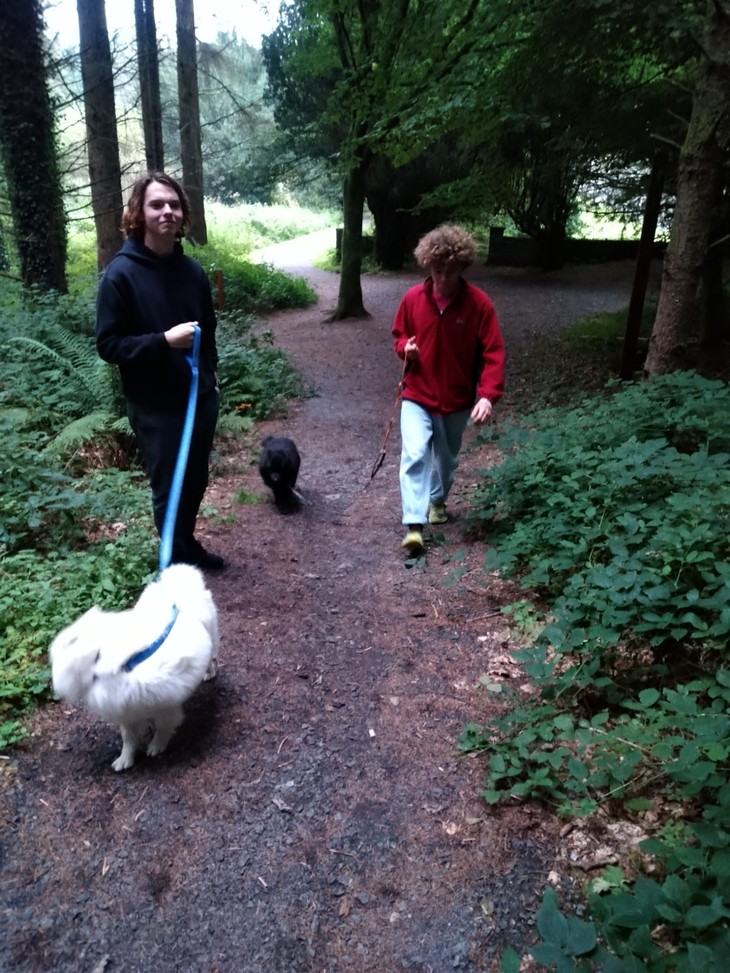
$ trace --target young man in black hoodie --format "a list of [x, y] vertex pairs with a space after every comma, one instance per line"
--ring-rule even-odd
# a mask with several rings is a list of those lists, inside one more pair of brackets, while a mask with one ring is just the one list
[[118, 254], [110, 262], [100, 282], [97, 300], [96, 341], [101, 358], [118, 366], [129, 419], [146, 466], [151, 485], [154, 520], [158, 533], [162, 531], [189, 398], [191, 371], [187, 356], [192, 346], [195, 324], [201, 328], [198, 396], [195, 421], [173, 538], [172, 561], [220, 571], [226, 564], [219, 555], [206, 551], [194, 535], [197, 516], [208, 482], [210, 457], [218, 413], [216, 320], [209, 280], [200, 264], [184, 255], [180, 241], [190, 221], [189, 203], [178, 181], [162, 173], [149, 173], [135, 182], [121, 223], [126, 239]]

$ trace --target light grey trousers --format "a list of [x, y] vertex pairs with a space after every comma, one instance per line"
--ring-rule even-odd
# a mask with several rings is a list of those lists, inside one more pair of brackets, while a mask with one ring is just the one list
[[401, 417], [400, 422], [402, 446], [400, 468], [400, 482], [403, 517], [402, 524], [426, 524], [429, 503], [445, 503], [453, 483], [463, 436], [470, 414], [470, 409], [447, 415], [433, 415], [423, 407], [409, 400], [403, 400], [401, 406]]

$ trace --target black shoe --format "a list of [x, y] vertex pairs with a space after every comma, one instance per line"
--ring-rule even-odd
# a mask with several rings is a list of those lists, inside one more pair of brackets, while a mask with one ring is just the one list
[[187, 563], [205, 570], [211, 570], [216, 571], [223, 570], [226, 566], [226, 562], [220, 555], [207, 551], [197, 540], [193, 539], [187, 546], [185, 561]]

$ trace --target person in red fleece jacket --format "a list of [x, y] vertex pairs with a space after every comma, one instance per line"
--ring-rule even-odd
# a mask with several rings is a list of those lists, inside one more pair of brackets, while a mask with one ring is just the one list
[[454, 478], [464, 431], [470, 416], [476, 425], [486, 422], [504, 389], [505, 356], [503, 340], [494, 307], [488, 296], [461, 275], [476, 259], [476, 243], [462, 227], [445, 224], [422, 236], [414, 252], [418, 265], [429, 272], [429, 277], [404, 295], [395, 317], [392, 329], [395, 353], [406, 362], [402, 392], [400, 484], [404, 525], [408, 528], [401, 546], [413, 557], [424, 551], [423, 530], [425, 523], [440, 524], [447, 522], [446, 503]]

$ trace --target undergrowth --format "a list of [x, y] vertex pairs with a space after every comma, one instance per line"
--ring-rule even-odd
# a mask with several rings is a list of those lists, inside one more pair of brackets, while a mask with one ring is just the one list
[[[621, 873], [589, 889], [590, 923], [563, 916], [554, 895], [546, 893], [537, 926], [542, 940], [531, 952], [540, 965], [562, 971], [723, 971], [730, 951], [730, 669], [727, 658], [730, 610], [730, 388], [688, 372], [609, 387], [569, 409], [545, 409], [493, 434], [503, 455], [498, 467], [483, 472], [474, 501], [473, 528], [488, 533], [490, 545], [485, 568], [519, 580], [528, 595], [511, 609], [518, 620], [528, 614], [538, 633], [517, 653], [535, 690], [528, 698], [493, 684], [502, 712], [485, 725], [467, 725], [459, 743], [464, 752], [484, 752], [488, 764], [484, 798], [489, 804], [537, 798], [562, 816], [588, 816], [598, 812], [668, 825], [669, 807], [683, 806], [684, 826], [677, 831], [655, 830], [640, 847], [654, 861], [652, 875]], [[515, 971], [516, 954], [508, 953], [502, 968]]]

